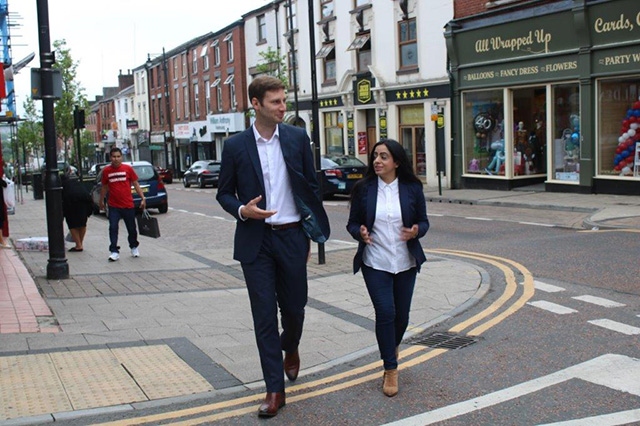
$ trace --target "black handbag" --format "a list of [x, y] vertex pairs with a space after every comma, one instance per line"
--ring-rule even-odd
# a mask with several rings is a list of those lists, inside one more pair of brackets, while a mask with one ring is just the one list
[[147, 209], [145, 209], [142, 214], [136, 217], [139, 231], [140, 235], [147, 236], [153, 238], [160, 238], [160, 231], [159, 229], [158, 220], [150, 215]]

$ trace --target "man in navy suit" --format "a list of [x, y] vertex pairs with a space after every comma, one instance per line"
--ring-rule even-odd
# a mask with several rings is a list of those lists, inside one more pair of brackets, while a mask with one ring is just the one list
[[[282, 124], [286, 108], [285, 86], [278, 78], [261, 76], [254, 79], [248, 88], [250, 101], [255, 111], [255, 122], [250, 128], [226, 141], [223, 149], [217, 196], [218, 203], [237, 220], [234, 242], [234, 259], [241, 262], [251, 305], [257, 344], [267, 393], [258, 413], [262, 417], [272, 417], [285, 405], [284, 374], [292, 381], [297, 378], [300, 364], [298, 348], [302, 332], [308, 287], [306, 265], [310, 251], [310, 241], [323, 242], [327, 240], [330, 232], [328, 219], [321, 202], [308, 135], [304, 129]], [[282, 335], [278, 328], [278, 306], [281, 313]]]

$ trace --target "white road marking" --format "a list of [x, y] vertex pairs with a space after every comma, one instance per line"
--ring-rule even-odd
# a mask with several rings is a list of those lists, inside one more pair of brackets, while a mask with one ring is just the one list
[[386, 426], [414, 426], [428, 425], [450, 419], [512, 400], [573, 379], [580, 379], [618, 391], [640, 396], [640, 360], [622, 355], [612, 354], [606, 354], [601, 356], [542, 377], [491, 393], [437, 409], [387, 424]]
[[544, 310], [561, 315], [575, 313], [579, 311], [551, 302], [545, 301], [535, 301], [533, 302], [527, 302], [527, 304], [531, 305]]
[[184, 213], [189, 213], [189, 211], [182, 209], [177, 209], [176, 211]]
[[633, 409], [635, 410], [630, 410], [579, 419], [547, 424], [537, 426], [610, 426], [632, 424], [630, 423], [640, 421], [640, 409]]
[[545, 292], [550, 293], [565, 291], [565, 289], [561, 287], [549, 284], [534, 280], [534, 285], [536, 290], [540, 290]]
[[440, 217], [444, 217], [444, 214], [440, 214], [428, 213], [428, 216]]
[[607, 319], [599, 319], [597, 320], [593, 320], [587, 321], [591, 324], [605, 328], [614, 331], [628, 335], [636, 335], [640, 334], [640, 328], [639, 328], [622, 323]]
[[600, 306], [609, 308], [610, 307], [623, 307], [627, 305], [620, 303], [603, 298], [587, 295], [577, 296], [571, 298]]
[[464, 218], [470, 220], [487, 221], [492, 221], [494, 220], [490, 218], [472, 217], [466, 217]]
[[547, 224], [531, 222], [518, 222], [519, 224], [536, 226], [549, 227], [554, 227], [557, 225], [551, 224]]

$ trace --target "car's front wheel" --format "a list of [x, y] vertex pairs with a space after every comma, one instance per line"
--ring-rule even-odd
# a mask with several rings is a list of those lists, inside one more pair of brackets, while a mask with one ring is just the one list
[[183, 177], [183, 184], [185, 188], [189, 188], [190, 187], [190, 183], [188, 182], [187, 177]]
[[205, 183], [204, 178], [200, 177], [198, 183], [199, 181], [199, 188], [205, 188], [206, 184]]

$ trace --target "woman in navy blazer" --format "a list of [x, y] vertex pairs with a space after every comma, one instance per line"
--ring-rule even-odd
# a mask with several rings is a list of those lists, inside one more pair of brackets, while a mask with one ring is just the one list
[[408, 326], [410, 306], [416, 279], [422, 263], [427, 261], [418, 238], [425, 236], [429, 226], [422, 183], [414, 173], [404, 148], [396, 140], [384, 139], [374, 145], [369, 160], [369, 166], [364, 178], [355, 185], [352, 191], [350, 213], [346, 230], [360, 243], [353, 262], [354, 274], [361, 270], [376, 313], [376, 336], [384, 368], [383, 391], [386, 396], [395, 396], [398, 391], [398, 347]]

